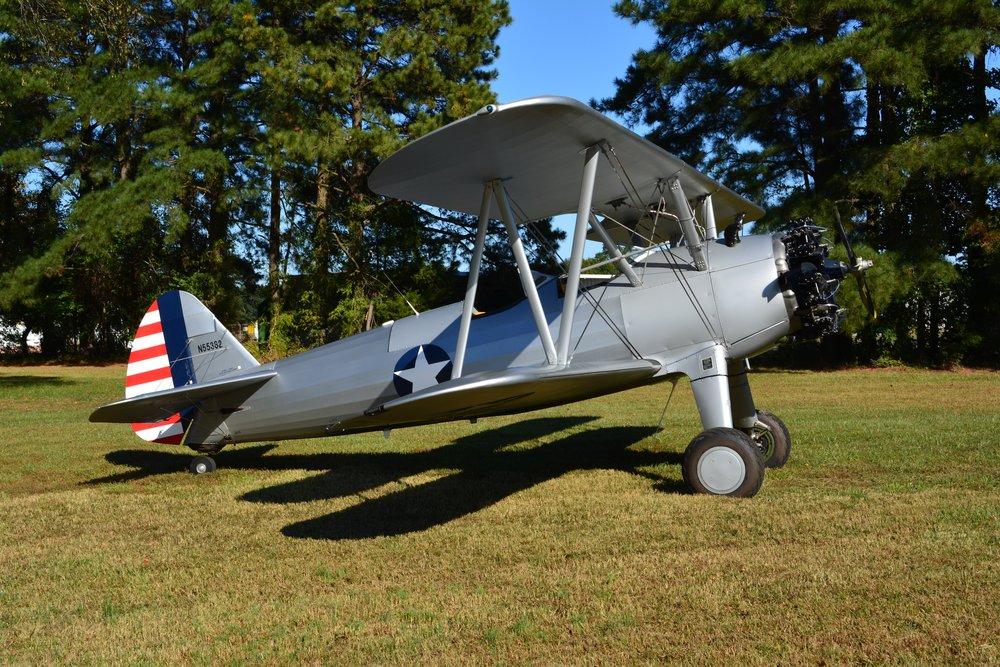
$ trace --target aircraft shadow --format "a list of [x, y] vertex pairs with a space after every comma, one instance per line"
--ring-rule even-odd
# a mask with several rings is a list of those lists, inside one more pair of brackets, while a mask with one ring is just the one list
[[[265, 456], [275, 445], [266, 445], [222, 452], [215, 457], [221, 469], [324, 471], [308, 478], [255, 490], [241, 496], [244, 501], [287, 504], [356, 496], [394, 482], [403, 488], [352, 505], [342, 510], [283, 527], [282, 533], [288, 537], [339, 540], [399, 535], [426, 530], [486, 508], [515, 493], [574, 470], [616, 469], [650, 478], [657, 490], [671, 492], [683, 491], [681, 483], [639, 469], [656, 464], [680, 464], [680, 453], [635, 451], [628, 448], [656, 432], [654, 427], [608, 427], [581, 431], [541, 445], [530, 446], [534, 440], [593, 421], [595, 417], [535, 418], [470, 434], [433, 450], [418, 452], [290, 454]], [[86, 482], [90, 484], [114, 483], [184, 470], [191, 455], [123, 449], [106, 455], [107, 461], [135, 469]], [[437, 470], [450, 471], [431, 481], [407, 486], [404, 478]]]

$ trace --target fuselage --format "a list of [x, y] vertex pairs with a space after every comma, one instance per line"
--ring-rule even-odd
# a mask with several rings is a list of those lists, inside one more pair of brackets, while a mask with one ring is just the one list
[[[623, 275], [582, 289], [573, 321], [571, 363], [635, 359], [636, 354], [661, 364], [659, 379], [676, 373], [685, 359], [710, 343], [722, 342], [730, 359], [746, 358], [770, 348], [791, 330], [795, 298], [780, 288], [779, 273], [784, 251], [781, 242], [771, 235], [749, 235], [733, 246], [709, 242], [710, 269], [696, 272], [687, 249], [657, 246], [632, 261], [642, 284], [634, 287]], [[394, 398], [449, 379], [462, 306], [459, 301], [270, 364], [279, 373], [224, 422], [216, 434], [219, 442], [232, 442], [329, 436], [345, 431], [337, 424]], [[509, 308], [472, 319], [463, 375], [546, 363], [546, 357], [527, 301], [523, 300]], [[537, 288], [549, 327], [555, 336], [561, 327], [562, 300], [558, 278], [544, 279]]]

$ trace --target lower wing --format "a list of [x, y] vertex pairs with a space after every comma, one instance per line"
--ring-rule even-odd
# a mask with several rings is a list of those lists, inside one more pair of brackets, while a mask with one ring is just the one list
[[577, 401], [638, 386], [651, 380], [662, 367], [654, 360], [639, 359], [620, 362], [598, 363], [575, 363], [561, 367], [541, 366], [511, 368], [500, 371], [476, 373], [383, 403], [356, 417], [346, 419], [330, 427], [332, 432], [361, 431], [521, 412]]

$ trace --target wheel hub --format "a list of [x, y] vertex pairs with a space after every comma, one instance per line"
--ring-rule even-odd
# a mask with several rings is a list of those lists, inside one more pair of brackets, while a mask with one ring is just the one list
[[776, 446], [775, 437], [770, 429], [762, 425], [754, 426], [751, 436], [754, 442], [760, 450], [764, 460], [768, 461], [774, 452]]
[[743, 460], [736, 451], [727, 447], [717, 446], [709, 449], [698, 459], [697, 470], [698, 479], [710, 493], [724, 495], [732, 492], [739, 488], [746, 478], [746, 466]]

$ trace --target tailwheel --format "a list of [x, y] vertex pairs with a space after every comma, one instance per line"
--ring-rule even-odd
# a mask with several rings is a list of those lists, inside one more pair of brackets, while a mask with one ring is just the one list
[[685, 452], [682, 464], [683, 477], [690, 489], [697, 493], [742, 497], [751, 497], [756, 494], [763, 482], [765, 468], [759, 447], [744, 433], [736, 429], [720, 427], [705, 430], [693, 439]]
[[752, 430], [751, 437], [760, 450], [766, 467], [771, 468], [780, 468], [787, 462], [791, 449], [791, 441], [790, 434], [785, 424], [775, 415], [766, 411], [757, 411], [757, 423]]
[[212, 457], [202, 455], [193, 458], [189, 464], [188, 469], [190, 473], [198, 475], [214, 472], [217, 468], [216, 463]]

